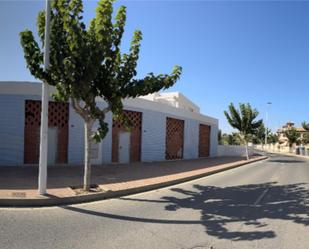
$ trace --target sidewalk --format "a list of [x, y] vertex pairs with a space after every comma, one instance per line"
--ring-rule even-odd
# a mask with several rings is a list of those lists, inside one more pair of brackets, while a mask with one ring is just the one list
[[37, 188], [37, 182], [38, 168], [33, 166], [13, 167], [0, 167], [0, 206], [37, 206], [69, 204], [91, 201], [109, 198], [146, 191], [179, 183], [205, 176], [233, 168], [252, 162], [262, 160], [268, 157], [260, 156], [256, 156], [248, 161], [239, 157], [222, 157], [193, 160], [171, 161], [163, 162], [141, 163], [137, 163], [125, 165], [117, 164], [110, 164], [92, 167], [92, 176], [91, 183], [97, 185], [100, 191], [83, 194], [79, 194], [70, 187], [81, 187], [83, 179], [83, 166], [56, 166], [48, 168], [48, 195], [44, 196], [38, 195]]

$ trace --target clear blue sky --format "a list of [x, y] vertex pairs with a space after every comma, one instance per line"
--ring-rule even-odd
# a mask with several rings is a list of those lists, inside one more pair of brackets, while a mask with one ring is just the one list
[[[139, 76], [144, 76], [147, 72], [162, 73], [168, 73], [175, 64], [181, 65], [183, 69], [183, 74], [180, 81], [168, 91], [180, 91], [189, 98], [200, 106], [202, 113], [218, 118], [223, 131], [231, 131], [223, 114], [229, 103], [249, 102], [260, 111], [261, 118], [265, 117], [266, 103], [270, 100], [273, 104], [270, 111], [270, 126], [274, 130], [287, 121], [292, 120], [298, 125], [304, 120], [309, 120], [309, 1], [276, 1], [270, 2], [264, 1], [119, 1], [115, 5], [123, 4], [127, 6], [127, 23], [123, 49], [127, 49], [133, 30], [137, 28], [143, 31], [142, 48], [138, 68]], [[18, 33], [26, 28], [36, 31], [35, 25], [37, 12], [44, 7], [44, 0], [30, 1], [0, 1], [0, 80], [34, 80], [26, 68], [25, 63], [19, 41]], [[86, 25], [94, 14], [96, 1], [84, 1], [85, 9], [84, 15]]]

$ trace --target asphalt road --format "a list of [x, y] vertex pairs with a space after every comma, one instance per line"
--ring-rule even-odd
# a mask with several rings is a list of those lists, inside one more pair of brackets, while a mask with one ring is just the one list
[[309, 249], [309, 161], [299, 158], [272, 155], [269, 160], [245, 166], [172, 187], [122, 198], [85, 204], [62, 207], [26, 209], [0, 209], [0, 249], [32, 249], [40, 248], [48, 249], [69, 248], [80, 249], [145, 248], [166, 249], [180, 248], [211, 249], [240, 248], [247, 249], [251, 248], [264, 249]]

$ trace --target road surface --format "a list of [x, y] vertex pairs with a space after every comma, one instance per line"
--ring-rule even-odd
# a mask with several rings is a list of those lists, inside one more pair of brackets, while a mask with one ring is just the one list
[[145, 249], [149, 248], [168, 249], [178, 248], [189, 249], [211, 249], [240, 248], [247, 249], [251, 248], [264, 249], [309, 249], [309, 161], [302, 158], [272, 155], [269, 160], [248, 165], [193, 181], [167, 188], [146, 193], [116, 199], [63, 207], [6, 209], [0, 209], [0, 249], [53, 249], [72, 248], [76, 249], [129, 248]]

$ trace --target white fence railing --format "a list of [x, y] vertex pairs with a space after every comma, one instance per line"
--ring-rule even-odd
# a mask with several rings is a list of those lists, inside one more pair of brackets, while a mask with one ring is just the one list
[[268, 152], [283, 153], [292, 153], [294, 152], [292, 148], [286, 147], [280, 147], [277, 145], [269, 144], [267, 145], [254, 145], [255, 149]]
[[307, 147], [300, 146], [296, 147], [281, 147], [277, 145], [269, 144], [267, 145], [256, 145], [254, 146], [257, 151], [262, 151], [276, 153], [289, 153], [306, 156], [309, 156], [309, 148]]
[[[218, 145], [218, 156], [238, 156], [245, 157], [246, 155], [246, 150], [245, 146], [233, 145]], [[249, 146], [248, 148], [249, 156], [253, 155], [255, 150], [254, 149], [253, 147]]]

